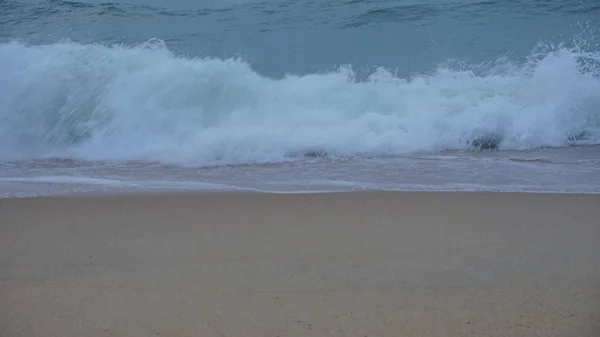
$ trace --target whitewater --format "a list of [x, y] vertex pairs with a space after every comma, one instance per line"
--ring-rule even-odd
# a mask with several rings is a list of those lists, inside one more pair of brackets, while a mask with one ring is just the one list
[[[171, 49], [163, 39], [151, 38], [139, 43], [80, 42], [65, 38], [49, 43], [31, 43], [18, 38], [0, 43], [0, 188], [17, 195], [26, 185], [13, 183], [135, 187], [144, 186], [182, 186], [265, 190], [306, 190], [307, 184], [324, 191], [349, 188], [480, 189], [577, 191], [600, 192], [600, 171], [597, 167], [600, 141], [600, 44], [593, 27], [570, 39], [552, 43], [539, 41], [522, 60], [506, 55], [476, 63], [452, 59], [409, 73], [377, 65], [367, 72], [349, 63], [303, 74], [291, 73], [273, 76], [258, 72], [246, 57], [194, 56]], [[488, 177], [480, 181], [462, 177], [466, 169], [479, 167]], [[563, 182], [552, 189], [545, 189], [562, 169]], [[525, 165], [527, 172], [520, 178], [510, 177]], [[504, 169], [502, 177], [489, 176], [490, 170]], [[422, 172], [424, 165], [433, 172], [434, 179]], [[279, 188], [265, 187], [277, 180]], [[264, 175], [265, 167], [277, 170]]]
[[279, 79], [265, 77], [254, 72], [249, 64], [239, 59], [186, 58], [175, 55], [159, 40], [132, 47], [69, 43], [31, 46], [16, 42], [0, 45], [0, 117], [3, 121], [0, 141], [4, 144], [0, 155], [3, 160], [47, 158], [118, 161], [144, 161], [203, 166], [207, 165], [276, 162], [308, 155], [355, 156], [395, 155], [448, 150], [468, 150], [479, 136], [496, 135], [499, 149], [524, 149], [598, 143], [600, 139], [600, 53], [562, 48], [534, 56], [522, 66], [503, 60], [476, 67], [439, 67], [429, 73], [402, 79], [381, 67], [363, 80], [357, 80], [349, 66], [336, 71], [297, 76], [289, 75]]

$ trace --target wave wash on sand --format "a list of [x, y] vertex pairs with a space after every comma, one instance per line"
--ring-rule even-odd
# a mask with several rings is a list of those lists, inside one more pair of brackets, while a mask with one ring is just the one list
[[87, 160], [127, 161], [136, 160], [195, 165], [276, 162], [311, 155], [353, 156], [358, 155], [391, 155], [488, 146], [480, 137], [492, 135], [491, 146], [503, 149], [518, 149], [600, 143], [600, 49], [589, 38], [575, 43], [576, 47], [541, 47], [521, 65], [505, 59], [474, 67], [440, 66], [434, 71], [403, 79], [384, 69], [378, 69], [365, 79], [358, 80], [350, 67], [342, 67], [336, 71], [302, 76], [290, 75], [280, 79], [268, 78], [254, 72], [249, 64], [237, 59], [188, 58], [175, 55], [158, 39], [133, 47], [74, 43], [70, 42], [33, 46], [15, 42], [0, 45], [0, 153], [0, 160], [58, 157]]

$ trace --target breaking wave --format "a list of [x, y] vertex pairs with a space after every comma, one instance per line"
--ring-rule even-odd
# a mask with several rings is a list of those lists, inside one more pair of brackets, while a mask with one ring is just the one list
[[502, 59], [475, 67], [450, 65], [440, 66], [433, 71], [404, 79], [385, 69], [378, 69], [365, 79], [358, 79], [349, 65], [335, 71], [280, 78], [264, 77], [254, 71], [249, 64], [239, 59], [188, 58], [174, 54], [159, 39], [135, 46], [109, 46], [68, 42], [44, 45], [29, 45], [17, 42], [0, 44], [0, 160], [48, 158], [117, 161], [147, 161], [191, 165], [275, 162], [310, 156], [397, 155], [445, 150], [466, 150], [474, 148], [521, 149], [600, 143], [600, 50], [591, 43], [539, 48], [523, 64]]

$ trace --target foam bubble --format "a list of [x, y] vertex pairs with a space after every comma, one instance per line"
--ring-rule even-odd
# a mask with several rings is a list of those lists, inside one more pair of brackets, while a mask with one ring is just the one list
[[237, 59], [187, 58], [175, 55], [157, 39], [136, 47], [65, 43], [32, 46], [16, 42], [0, 44], [0, 156], [0, 160], [58, 157], [88, 160], [123, 161], [137, 160], [179, 164], [204, 165], [273, 162], [304, 157], [406, 154], [451, 149], [463, 149], [490, 144], [500, 149], [524, 149], [553, 146], [564, 146], [575, 143], [596, 144], [600, 139], [600, 50], [558, 46], [534, 53], [524, 65], [502, 60], [480, 67], [439, 67], [435, 72], [403, 79], [384, 69], [379, 69], [365, 80], [357, 81], [350, 66], [332, 72], [272, 79], [255, 73], [249, 64]]

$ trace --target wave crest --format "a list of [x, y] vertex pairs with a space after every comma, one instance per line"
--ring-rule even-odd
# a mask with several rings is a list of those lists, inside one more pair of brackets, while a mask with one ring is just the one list
[[289, 75], [281, 79], [268, 78], [255, 73], [249, 64], [237, 59], [186, 58], [175, 55], [158, 39], [135, 47], [66, 43], [33, 46], [14, 42], [0, 45], [0, 140], [2, 144], [0, 159], [54, 157], [96, 160], [137, 160], [202, 165], [280, 161], [307, 155], [311, 157], [402, 154], [425, 151], [478, 148], [523, 149], [579, 143], [596, 144], [600, 139], [600, 51], [558, 47], [533, 54], [523, 66], [504, 59], [477, 67], [440, 67], [430, 74], [401, 79], [386, 69], [378, 69], [365, 80], [357, 80], [350, 65], [333, 72], [309, 74], [304, 76]]

